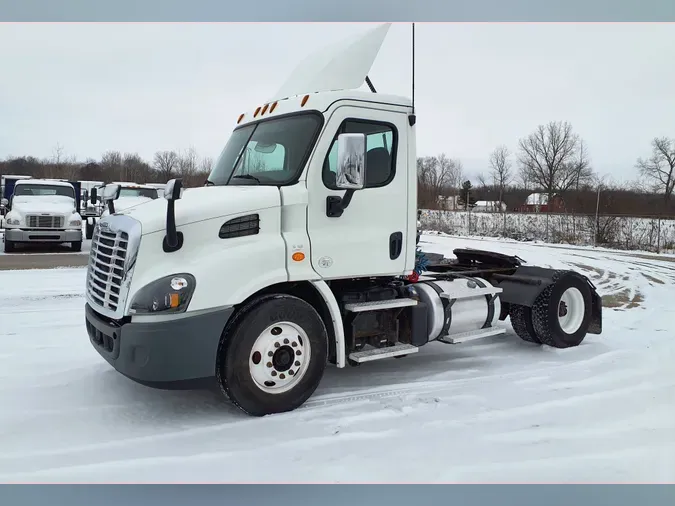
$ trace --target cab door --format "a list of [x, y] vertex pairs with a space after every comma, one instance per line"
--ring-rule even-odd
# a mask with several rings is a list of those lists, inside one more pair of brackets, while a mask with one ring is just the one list
[[[380, 109], [345, 105], [336, 108], [328, 118], [325, 130], [313, 157], [307, 177], [308, 197], [308, 234], [310, 239], [312, 268], [325, 279], [372, 276], [400, 275], [405, 273], [409, 245], [406, 241], [408, 226], [408, 164], [407, 131], [409, 127], [406, 113], [402, 108], [400, 113]], [[350, 203], [340, 216], [329, 216], [327, 212], [327, 197], [344, 197], [345, 191], [336, 188], [337, 136], [341, 133], [362, 133], [366, 135], [366, 148], [365, 183], [363, 188], [355, 191]]]

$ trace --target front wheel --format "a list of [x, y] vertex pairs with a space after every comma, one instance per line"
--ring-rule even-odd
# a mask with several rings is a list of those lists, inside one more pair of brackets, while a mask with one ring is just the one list
[[82, 241], [71, 242], [71, 251], [76, 252], [80, 252], [82, 248]]
[[12, 241], [7, 240], [5, 236], [4, 243], [4, 252], [6, 253], [10, 253], [15, 251], [15, 243]]
[[217, 370], [218, 381], [223, 392], [234, 404], [249, 415], [256, 416], [292, 411], [302, 405], [314, 392], [322, 379], [328, 356], [328, 337], [323, 321], [315, 309], [302, 299], [288, 295], [280, 294], [263, 297], [244, 308], [224, 333], [219, 351]]

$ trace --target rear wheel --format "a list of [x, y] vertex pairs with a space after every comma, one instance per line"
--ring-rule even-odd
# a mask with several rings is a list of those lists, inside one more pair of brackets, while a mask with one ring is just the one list
[[537, 298], [532, 308], [532, 324], [537, 336], [543, 344], [558, 348], [565, 348], [577, 346], [583, 341], [587, 333], [590, 323], [592, 311], [592, 301], [590, 285], [583, 279], [566, 271], [559, 271], [554, 275], [553, 282]]
[[71, 242], [71, 251], [76, 252], [80, 252], [82, 248], [82, 241]]
[[518, 336], [525, 341], [537, 344], [541, 344], [540, 340], [537, 336], [532, 323], [532, 313], [529, 307], [518, 305], [512, 305], [509, 312], [509, 315], [512, 327]]
[[302, 405], [315, 391], [321, 380], [327, 363], [328, 351], [328, 337], [323, 321], [315, 309], [304, 300], [288, 295], [281, 294], [264, 297], [244, 308], [224, 333], [218, 355], [217, 375], [221, 390], [237, 406], [249, 415], [259, 416], [290, 411]]

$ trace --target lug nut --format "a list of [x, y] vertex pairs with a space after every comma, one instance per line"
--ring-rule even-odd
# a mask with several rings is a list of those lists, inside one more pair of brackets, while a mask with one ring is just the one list
[[280, 346], [281, 345], [277, 342], [274, 343], [275, 348], [279, 348]]
[[291, 343], [292, 347], [297, 347], [297, 343], [295, 342], [293, 342]]
[[272, 357], [273, 356], [273, 352], [271, 351], [269, 351], [268, 354], [269, 357]]
[[277, 373], [274, 369], [271, 373], [272, 376], [276, 376], [277, 374]]
[[270, 362], [269, 362], [265, 365], [269, 368], [270, 368], [274, 365]]
[[297, 361], [293, 364], [298, 367], [301, 365], [300, 361]]
[[294, 375], [294, 371], [293, 370], [289, 370], [288, 372], [289, 376], [293, 376]]
[[299, 356], [301, 355], [301, 351], [300, 350], [296, 350], [296, 355]]
[[289, 339], [285, 338], [283, 342], [285, 343], [283, 344], [289, 344], [290, 340], [289, 342]]
[[279, 375], [280, 380], [281, 379], [285, 379], [285, 375], [283, 373]]

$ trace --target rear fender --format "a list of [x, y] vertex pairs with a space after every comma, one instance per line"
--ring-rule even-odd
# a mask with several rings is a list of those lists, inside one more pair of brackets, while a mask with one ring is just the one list
[[[513, 275], [495, 275], [494, 277], [501, 281], [496, 285], [503, 289], [500, 298], [503, 305], [519, 305], [527, 307], [532, 307], [535, 301], [542, 291], [552, 284], [556, 273], [560, 276], [561, 271], [552, 269], [533, 266], [519, 266]], [[577, 272], [571, 271], [564, 271], [563, 276], [573, 276], [583, 280], [588, 283], [591, 293], [591, 300], [592, 312], [588, 333], [593, 334], [600, 334], [602, 330], [602, 300], [595, 287], [589, 278]]]

